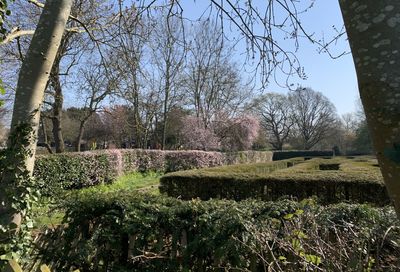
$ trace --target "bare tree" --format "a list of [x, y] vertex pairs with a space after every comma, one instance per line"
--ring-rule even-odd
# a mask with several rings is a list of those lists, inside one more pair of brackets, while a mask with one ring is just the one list
[[79, 152], [81, 147], [81, 143], [84, 132], [85, 127], [89, 119], [97, 112], [102, 108], [102, 103], [105, 99], [109, 97], [115, 93], [118, 85], [115, 77], [109, 73], [106, 73], [104, 65], [99, 64], [95, 64], [88, 62], [84, 69], [83, 66], [80, 70], [83, 80], [78, 82], [81, 92], [81, 98], [85, 100], [85, 103], [77, 119], [79, 120], [79, 131], [75, 143], [76, 143], [75, 150]]
[[210, 21], [201, 21], [194, 29], [189, 52], [189, 57], [187, 69], [186, 88], [189, 95], [188, 100], [189, 106], [193, 107], [197, 118], [201, 119], [206, 127], [210, 125], [213, 120], [219, 112], [230, 113], [232, 117], [249, 97], [245, 90], [249, 87], [241, 85], [241, 77], [236, 65], [231, 60], [229, 53], [233, 49], [228, 46], [222, 32], [218, 28], [217, 23]]
[[[110, 30], [110, 36], [116, 37], [110, 43], [113, 53], [113, 57], [111, 57], [110, 68], [118, 71], [119, 91], [119, 95], [128, 102], [133, 111], [133, 124], [135, 136], [136, 147], [147, 148], [147, 142], [150, 129], [157, 111], [157, 104], [160, 103], [157, 89], [150, 90], [145, 88], [144, 83], [148, 76], [144, 70], [143, 65], [146, 46], [152, 26], [149, 21], [145, 20], [134, 6], [131, 6], [122, 11], [120, 18]], [[154, 82], [148, 81], [146, 86], [157, 86]]]
[[344, 113], [346, 114], [342, 114], [341, 119], [344, 129], [350, 133], [352, 133], [356, 130], [358, 126], [360, 121], [356, 114], [357, 113]]
[[[52, 123], [52, 131], [56, 152], [60, 153], [64, 151], [64, 142], [62, 130], [62, 109], [64, 100], [63, 89], [65, 87], [74, 67], [78, 66], [83, 55], [92, 44], [88, 39], [90, 39], [85, 31], [88, 29], [95, 29], [99, 21], [111, 12], [109, 8], [103, 1], [89, 1], [75, 0], [73, 4], [70, 17], [74, 18], [67, 23], [67, 28], [63, 35], [56, 58], [54, 62], [47, 86], [42, 117], [50, 119]], [[9, 66], [15, 65], [19, 66], [23, 59], [26, 52], [26, 48], [29, 43], [34, 28], [43, 6], [40, 2], [34, 1], [22, 1], [14, 8], [17, 13], [14, 17], [12, 23], [14, 27], [2, 43], [2, 51], [9, 56], [14, 56], [14, 60], [9, 60]]]
[[292, 113], [292, 117], [295, 125], [296, 131], [301, 139], [302, 145], [305, 150], [309, 150], [327, 136], [336, 120], [336, 110], [333, 104], [321, 93], [308, 88], [299, 88], [289, 94], [289, 102], [291, 105]]
[[160, 84], [160, 88], [163, 94], [162, 104], [162, 131], [161, 148], [166, 149], [166, 135], [168, 123], [168, 114], [178, 101], [182, 101], [183, 97], [183, 94], [181, 90], [182, 80], [186, 50], [184, 42], [185, 38], [184, 33], [184, 27], [182, 21], [177, 18], [172, 16], [171, 9], [170, 11], [161, 13], [155, 18], [156, 25], [150, 38], [149, 45], [151, 48], [152, 62], [157, 70], [157, 75], [159, 78]]
[[128, 147], [132, 147], [131, 146], [135, 140], [134, 129], [132, 120], [133, 118], [133, 110], [125, 105], [117, 105], [112, 107], [106, 108], [104, 110], [100, 115], [105, 132], [104, 138], [105, 142], [109, 145], [114, 143], [118, 148], [123, 146]]
[[273, 148], [278, 150], [282, 150], [284, 144], [288, 139], [292, 130], [294, 123], [292, 116], [292, 112], [290, 109], [290, 104], [287, 97], [283, 95], [276, 93], [266, 93], [256, 98], [251, 105], [253, 111], [255, 111], [260, 119], [260, 123], [261, 125], [267, 133], [269, 142]]

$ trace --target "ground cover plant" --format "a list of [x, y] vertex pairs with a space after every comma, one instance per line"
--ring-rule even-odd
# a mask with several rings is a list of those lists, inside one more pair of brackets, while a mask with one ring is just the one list
[[201, 201], [197, 199], [185, 201], [167, 197], [144, 194], [133, 191], [99, 191], [86, 190], [73, 194], [64, 203], [66, 209], [65, 228], [41, 237], [50, 240], [57, 239], [57, 245], [49, 244], [40, 249], [46, 263], [50, 265], [57, 271], [78, 267], [82, 271], [374, 271], [396, 271], [399, 266], [400, 246], [400, 226], [392, 207], [376, 208], [366, 205], [344, 203], [324, 206], [319, 205], [312, 199], [301, 201], [283, 200], [272, 202], [249, 200], [239, 202], [224, 200]]
[[221, 198], [240, 200], [247, 198], [257, 198], [265, 200], [274, 200], [285, 196], [289, 196], [299, 199], [310, 197], [314, 195], [323, 203], [334, 203], [342, 201], [361, 203], [367, 202], [382, 205], [389, 204], [389, 200], [377, 162], [373, 157], [357, 157], [353, 159], [342, 157], [333, 158], [317, 158], [306, 160], [301, 158], [256, 164], [225, 166], [206, 169], [183, 171], [167, 174], [160, 179], [160, 191], [170, 196], [189, 199], [198, 197], [202, 199]]

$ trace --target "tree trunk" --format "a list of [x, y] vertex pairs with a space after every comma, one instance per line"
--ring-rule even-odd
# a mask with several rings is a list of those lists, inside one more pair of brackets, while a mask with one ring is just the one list
[[79, 152], [81, 151], [81, 144], [83, 136], [85, 126], [86, 122], [86, 120], [82, 121], [81, 120], [80, 124], [78, 136], [76, 140], [76, 144], [75, 149], [78, 153]]
[[40, 120], [42, 128], [43, 135], [44, 139], [44, 144], [46, 148], [50, 154], [53, 154], [53, 150], [51, 148], [50, 144], [48, 142], [48, 137], [46, 128], [46, 124], [44, 119], [43, 116], [40, 119]]
[[[23, 164], [31, 176], [33, 171], [36, 147], [40, 116], [40, 108], [48, 79], [65, 27], [72, 5], [72, 0], [47, 0], [24, 61], [19, 74], [15, 98], [10, 135], [23, 124], [27, 124], [32, 128], [28, 144], [24, 144], [27, 149], [31, 151], [31, 155], [24, 160]], [[2, 189], [0, 195], [0, 211], [2, 222], [8, 225], [15, 223], [17, 229], [20, 226], [22, 218], [20, 211], [11, 208], [11, 200], [5, 195], [7, 190]], [[12, 175], [5, 177], [6, 181], [5, 184], [12, 186]], [[6, 159], [13, 161], [12, 157]]]
[[52, 125], [53, 129], [52, 130], [55, 143], [56, 153], [61, 153], [65, 150], [63, 137], [62, 130], [62, 116], [63, 96], [62, 89], [59, 76], [59, 71], [58, 66], [53, 68], [54, 74], [52, 74], [52, 79], [51, 79], [54, 90], [54, 99], [53, 108]]
[[169, 65], [167, 63], [166, 79], [165, 77], [166, 83], [164, 93], [165, 98], [164, 96], [163, 111], [163, 115], [162, 134], [162, 150], [165, 150], [166, 146], [166, 136], [167, 126], [168, 110], [168, 106], [170, 90], [170, 73], [169, 69], [170, 69]]
[[52, 124], [53, 128], [52, 131], [56, 149], [56, 153], [61, 153], [65, 151], [65, 147], [64, 142], [62, 130], [62, 119], [63, 95], [62, 88], [60, 80], [60, 64], [62, 59], [65, 55], [68, 49], [69, 40], [73, 34], [69, 32], [64, 33], [59, 46], [56, 57], [54, 61], [49, 79], [54, 90], [54, 101], [52, 107], [53, 114], [52, 119]]
[[72, 4], [72, 0], [47, 0], [31, 43], [24, 62], [23, 62], [19, 76], [15, 98], [11, 127], [11, 132], [21, 123], [26, 123], [30, 124], [33, 130], [33, 137], [29, 144], [29, 148], [33, 154], [26, 161], [27, 170], [32, 173], [34, 164], [34, 158], [36, 147], [36, 141], [40, 115], [40, 109], [47, 81], [62, 37]]
[[400, 61], [400, 17], [400, 0], [369, 0], [359, 1], [339, 0], [341, 9], [347, 31], [357, 73], [359, 89], [374, 147], [388, 192], [394, 203], [397, 215], [400, 219], [400, 71], [399, 67]]

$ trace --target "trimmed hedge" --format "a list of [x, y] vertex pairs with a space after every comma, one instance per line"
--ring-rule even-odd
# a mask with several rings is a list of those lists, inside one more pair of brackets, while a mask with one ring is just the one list
[[400, 226], [392, 206], [382, 209], [372, 208], [368, 206], [343, 204], [325, 207], [316, 205], [310, 200], [300, 203], [287, 200], [272, 202], [245, 201], [241, 202], [227, 201], [188, 201], [124, 192], [104, 193], [92, 191], [78, 194], [67, 200], [64, 205], [67, 211], [65, 220], [67, 228], [41, 238], [50, 241], [57, 241], [41, 251], [45, 263], [52, 265], [53, 271], [67, 271], [67, 269], [78, 269], [85, 271], [264, 271], [265, 266], [273, 271], [363, 271], [370, 265], [373, 270], [384, 271], [396, 271], [400, 264]]
[[34, 175], [38, 181], [39, 186], [44, 194], [51, 194], [52, 192], [64, 189], [76, 189], [104, 183], [112, 182], [120, 175], [133, 172], [147, 172], [151, 171], [165, 173], [169, 172], [189, 169], [210, 167], [236, 163], [238, 161], [247, 163], [272, 160], [272, 152], [262, 152], [250, 151], [225, 154], [227, 153], [196, 151], [171, 151], [130, 149], [116, 149], [112, 150], [106, 150], [89, 152], [56, 154], [52, 155], [38, 155], [35, 164]]
[[99, 184], [112, 182], [117, 175], [117, 169], [113, 167], [110, 161], [110, 157], [104, 153], [83, 152], [85, 153], [67, 153], [55, 155], [38, 155], [35, 162], [34, 175], [42, 194], [49, 195], [64, 189], [77, 189]]
[[269, 162], [273, 160], [273, 152], [267, 151], [241, 151], [237, 152], [231, 152], [223, 153], [224, 157], [225, 165], [242, 164], [254, 163], [265, 162]]
[[312, 157], [310, 158], [317, 157], [331, 157], [334, 155], [332, 150], [328, 151], [315, 151], [305, 150], [303, 151], [299, 150], [295, 150], [293, 151], [273, 151], [273, 161], [291, 159], [291, 158], [302, 157]]
[[[385, 205], [391, 203], [378, 167], [374, 167], [376, 160], [369, 159], [357, 160], [342, 159], [314, 159], [306, 161], [299, 159], [286, 160], [261, 164], [218, 167], [211, 169], [190, 170], [172, 173], [163, 176], [160, 180], [160, 191], [170, 196], [185, 199], [199, 198], [205, 200], [212, 198], [242, 200], [248, 198], [256, 198], [264, 200], [275, 200], [285, 196], [289, 196], [302, 199], [316, 195], [321, 203], [325, 204], [346, 201], [361, 203], [374, 203], [378, 205]], [[340, 171], [319, 169], [331, 169], [333, 164], [340, 164]]]

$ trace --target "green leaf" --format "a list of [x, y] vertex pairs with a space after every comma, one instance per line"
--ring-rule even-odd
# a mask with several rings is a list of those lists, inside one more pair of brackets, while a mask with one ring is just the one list
[[288, 214], [287, 214], [284, 216], [282, 217], [286, 220], [291, 220], [293, 218], [294, 214], [290, 213]]
[[1, 95], [5, 95], [6, 92], [4, 86], [3, 87], [3, 82], [0, 78], [0, 93]]
[[307, 239], [308, 237], [304, 232], [300, 230], [296, 230], [295, 232], [294, 230], [294, 234], [297, 238], [302, 239]]
[[308, 254], [306, 254], [305, 257], [306, 261], [313, 264], [318, 265], [321, 263], [321, 258], [319, 256]]
[[280, 256], [277, 258], [281, 261], [286, 261], [287, 258], [284, 256]]
[[293, 238], [292, 241], [292, 246], [293, 248], [296, 252], [300, 250], [301, 248], [301, 244], [299, 239]]
[[304, 210], [300, 209], [298, 210], [296, 210], [295, 214], [298, 215], [300, 215], [304, 213]]

